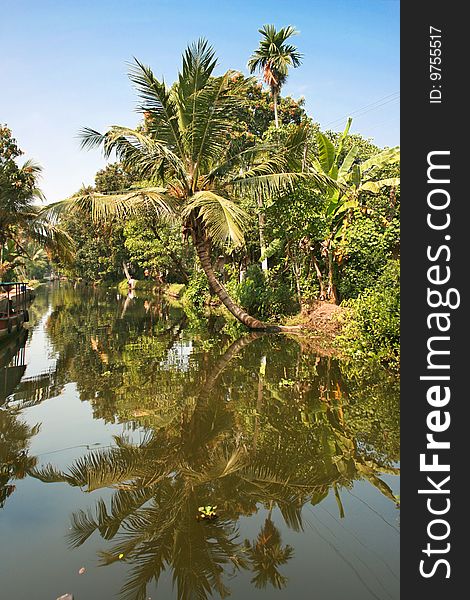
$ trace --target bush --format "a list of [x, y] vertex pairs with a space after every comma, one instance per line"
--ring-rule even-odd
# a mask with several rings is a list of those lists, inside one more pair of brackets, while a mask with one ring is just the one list
[[198, 311], [202, 311], [205, 305], [209, 303], [210, 293], [209, 286], [207, 278], [203, 271], [195, 271], [192, 275], [186, 287], [184, 295], [184, 300], [188, 302]]
[[342, 304], [348, 309], [346, 318], [342, 332], [338, 339], [339, 346], [345, 355], [351, 358], [364, 360], [377, 360], [391, 368], [397, 369], [399, 364], [400, 350], [400, 299], [399, 276], [399, 262], [394, 260], [389, 262], [374, 287], [370, 287], [360, 294], [357, 299], [346, 301]]
[[385, 227], [382, 220], [371, 218], [358, 217], [347, 229], [341, 248], [348, 258], [341, 269], [338, 284], [338, 291], [343, 299], [356, 298], [365, 290], [375, 286], [375, 283], [386, 267], [399, 238], [399, 219], [394, 219]]
[[259, 264], [253, 264], [248, 267], [244, 280], [238, 284], [237, 274], [233, 274], [227, 285], [228, 291], [236, 301], [250, 314], [262, 319], [273, 318], [295, 313], [298, 308], [288, 282], [278, 273], [276, 268], [271, 268], [265, 276]]
[[172, 283], [166, 286], [166, 293], [170, 296], [174, 298], [181, 299], [184, 294], [186, 290], [186, 288], [185, 284], [177, 283]]

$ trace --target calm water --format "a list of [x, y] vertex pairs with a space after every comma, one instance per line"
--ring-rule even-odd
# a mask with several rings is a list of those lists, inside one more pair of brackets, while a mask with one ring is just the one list
[[[119, 298], [114, 291], [62, 287], [41, 290], [31, 308], [32, 318], [27, 336], [0, 347], [0, 598], [51, 600], [72, 592], [75, 600], [204, 598], [269, 599], [369, 600], [398, 598], [399, 528], [398, 498], [399, 410], [397, 382], [370, 371], [365, 379], [328, 357], [317, 357], [306, 342], [281, 336], [229, 335], [218, 317], [202, 324], [162, 301]], [[204, 517], [199, 508], [208, 505], [216, 517]]]

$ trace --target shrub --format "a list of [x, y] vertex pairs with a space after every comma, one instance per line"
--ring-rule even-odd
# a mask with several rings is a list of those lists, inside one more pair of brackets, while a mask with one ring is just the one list
[[295, 313], [298, 308], [293, 296], [289, 283], [274, 266], [265, 275], [258, 264], [253, 264], [248, 267], [244, 280], [239, 283], [237, 279], [237, 274], [233, 274], [227, 285], [228, 291], [241, 306], [251, 314], [262, 319], [273, 318]]
[[202, 311], [204, 307], [209, 301], [210, 294], [208, 281], [203, 271], [195, 271], [192, 275], [186, 287], [184, 295], [184, 300], [188, 302], [198, 311]]
[[338, 290], [343, 299], [356, 298], [364, 291], [369, 288], [374, 287], [375, 283], [386, 267], [399, 238], [399, 219], [394, 219], [385, 226], [383, 220], [369, 218], [358, 217], [347, 229], [341, 248], [348, 258], [341, 269], [338, 284]]
[[377, 360], [396, 370], [399, 364], [400, 350], [400, 300], [399, 277], [399, 262], [394, 260], [389, 262], [384, 271], [377, 281], [376, 285], [367, 289], [356, 298], [344, 302], [343, 304], [348, 310], [342, 332], [338, 339], [339, 346], [345, 355], [351, 358], [364, 360]]

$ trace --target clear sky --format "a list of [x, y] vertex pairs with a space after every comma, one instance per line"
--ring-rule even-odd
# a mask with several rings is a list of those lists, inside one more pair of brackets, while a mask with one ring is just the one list
[[49, 202], [70, 196], [83, 184], [92, 184], [95, 172], [105, 164], [99, 150], [88, 152], [80, 150], [77, 133], [84, 125], [102, 131], [112, 124], [135, 126], [138, 118], [135, 112], [136, 99], [127, 76], [127, 64], [134, 56], [151, 67], [170, 84], [174, 81], [185, 46], [200, 37], [206, 37], [218, 52], [220, 73], [231, 67], [247, 73], [246, 64], [259, 39], [258, 27], [270, 23], [279, 28], [288, 24], [296, 26], [301, 33], [292, 41], [304, 55], [303, 65], [292, 72], [282, 92], [294, 97], [305, 96], [307, 112], [326, 129], [342, 129], [348, 114], [354, 117], [352, 130], [371, 138], [380, 146], [399, 144], [399, 2], [393, 0], [98, 0], [0, 0], [0, 123], [7, 123], [25, 154], [43, 166], [42, 188]]

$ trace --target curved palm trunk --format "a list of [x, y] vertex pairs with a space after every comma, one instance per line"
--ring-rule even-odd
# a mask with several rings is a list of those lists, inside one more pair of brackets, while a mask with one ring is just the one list
[[230, 313], [238, 319], [242, 323], [249, 328], [255, 330], [265, 330], [270, 327], [261, 321], [251, 316], [240, 308], [232, 299], [227, 292], [224, 286], [220, 283], [215, 274], [212, 266], [208, 244], [204, 239], [195, 238], [195, 244], [198, 257], [212, 289]]

